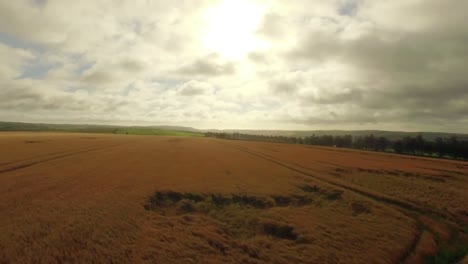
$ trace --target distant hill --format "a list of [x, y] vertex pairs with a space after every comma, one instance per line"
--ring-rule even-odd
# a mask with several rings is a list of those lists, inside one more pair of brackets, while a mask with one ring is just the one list
[[99, 133], [122, 133], [122, 131], [129, 131], [139, 134], [158, 134], [162, 131], [177, 131], [197, 133], [209, 132], [228, 133], [238, 133], [254, 135], [279, 136], [298, 137], [312, 136], [313, 135], [319, 136], [326, 135], [339, 136], [350, 135], [354, 137], [364, 136], [372, 134], [377, 137], [383, 136], [390, 140], [397, 140], [409, 136], [413, 137], [420, 134], [427, 140], [433, 140], [438, 137], [446, 138], [454, 136], [460, 139], [468, 140], [468, 134], [433, 132], [411, 132], [393, 131], [371, 130], [252, 130], [234, 129], [220, 130], [216, 129], [200, 130], [192, 127], [176, 126], [126, 126], [104, 125], [74, 124], [56, 124], [34, 123], [12, 122], [4, 122], [0, 121], [0, 131], [33, 131], [66, 132]]
[[75, 124], [55, 124], [33, 123], [11, 122], [4, 122], [0, 121], [0, 131], [37, 131], [60, 132], [72, 132], [95, 133], [118, 133], [123, 130], [134, 131], [141, 131], [138, 133], [143, 134], [143, 130], [152, 131], [156, 130], [167, 131], [180, 131], [189, 132], [200, 133], [200, 131], [196, 129], [190, 127], [174, 126], [125, 126], [103, 125]]

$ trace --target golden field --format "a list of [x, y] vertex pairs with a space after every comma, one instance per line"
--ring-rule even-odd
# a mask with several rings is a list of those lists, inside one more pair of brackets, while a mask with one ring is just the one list
[[452, 251], [467, 243], [468, 205], [468, 162], [442, 160], [342, 149], [283, 144], [223, 140], [199, 137], [146, 136], [58, 133], [0, 133], [0, 263], [422, 263], [442, 250]]

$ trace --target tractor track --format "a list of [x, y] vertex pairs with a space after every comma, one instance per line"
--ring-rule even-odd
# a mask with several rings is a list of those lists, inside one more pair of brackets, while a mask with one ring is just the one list
[[[275, 164], [293, 171], [313, 178], [326, 183], [354, 192], [372, 199], [392, 205], [405, 210], [425, 214], [432, 214], [446, 218], [450, 216], [445, 213], [428, 208], [425, 208], [415, 204], [405, 201], [400, 200], [384, 194], [378, 194], [359, 186], [355, 186], [354, 184], [342, 182], [337, 180], [331, 180], [326, 177], [303, 170], [308, 168], [294, 164], [289, 164], [289, 162], [270, 157], [262, 153], [254, 152], [245, 148], [237, 146], [230, 146], [262, 159], [266, 160]], [[303, 169], [296, 168], [298, 167], [302, 167]]]
[[66, 150], [62, 151], [59, 151], [35, 156], [18, 160], [11, 161], [2, 163], [0, 163], [0, 167], [4, 167], [7, 165], [24, 162], [31, 161], [33, 161], [37, 159], [44, 158], [50, 156], [54, 156], [56, 155], [69, 153], [72, 151]]
[[342, 182], [338, 180], [332, 180], [329, 178], [306, 171], [310, 169], [282, 160], [278, 159], [266, 154], [243, 147], [232, 144], [228, 144], [219, 142], [219, 143], [239, 150], [282, 167], [309, 177], [311, 177], [320, 182], [341, 188], [371, 199], [379, 203], [390, 207], [413, 219], [417, 225], [417, 235], [404, 252], [397, 263], [406, 263], [417, 247], [425, 230], [430, 231], [418, 218], [418, 215], [433, 215], [458, 222], [455, 217], [446, 213], [427, 208], [383, 194], [378, 194], [359, 186], [355, 186], [354, 184]]
[[[102, 150], [114, 147], [121, 146], [119, 145], [112, 145], [114, 146], [100, 147], [87, 149], [75, 151], [61, 152], [54, 153], [48, 154], [38, 157], [37, 156], [38, 160], [33, 160], [37, 158], [32, 158], [20, 161], [7, 163], [9, 164], [14, 164], [0, 169], [0, 174], [6, 173], [22, 169], [43, 163], [68, 157], [77, 155], [90, 152]], [[41, 158], [44, 157], [45, 156], [48, 158]]]

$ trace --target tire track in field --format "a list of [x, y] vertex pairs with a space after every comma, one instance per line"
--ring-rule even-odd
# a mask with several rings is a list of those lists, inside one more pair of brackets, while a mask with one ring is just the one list
[[[296, 165], [289, 164], [289, 162], [270, 157], [262, 153], [254, 152], [245, 148], [237, 146], [230, 146], [233, 147], [262, 159], [266, 160], [275, 164], [293, 171], [299, 173], [312, 177], [318, 180], [359, 194], [375, 200], [396, 206], [403, 209], [419, 213], [425, 213], [434, 214], [442, 217], [447, 218], [447, 214], [428, 208], [425, 208], [415, 204], [405, 201], [400, 200], [396, 198], [383, 194], [378, 194], [359, 186], [346, 182], [342, 182], [338, 180], [332, 180], [326, 177], [317, 175], [298, 168]], [[307, 168], [301, 167], [305, 170]]]
[[[331, 180], [327, 178], [299, 169], [294, 165], [289, 162], [275, 158], [263, 153], [256, 152], [244, 147], [218, 142], [221, 144], [226, 145], [277, 165], [290, 170], [313, 178], [321, 182], [334, 186], [339, 187], [357, 194], [371, 199], [379, 203], [393, 208], [414, 220], [417, 225], [417, 234], [412, 242], [404, 252], [397, 263], [406, 263], [416, 250], [420, 241], [421, 241], [423, 232], [428, 228], [418, 219], [417, 215], [433, 214], [448, 219], [453, 218], [450, 216], [441, 212], [419, 206], [409, 202], [403, 201], [393, 197], [383, 194], [378, 194], [364, 188], [346, 182], [346, 183], [335, 180]], [[456, 219], [452, 219], [456, 222]], [[304, 169], [308, 168], [302, 167]]]
[[[11, 161], [2, 163], [0, 163], [0, 167], [5, 167], [7, 165], [18, 163], [25, 162], [42, 158], [49, 156], [52, 156], [66, 153], [71, 151], [68, 150], [63, 150], [65, 151], [60, 151], [38, 155], [31, 157], [26, 158], [18, 160]], [[1, 168], [0, 169], [1, 171]]]
[[[4, 168], [0, 168], [0, 174], [1, 174], [21, 169], [47, 162], [64, 158], [81, 154], [90, 152], [97, 151], [114, 147], [121, 146], [119, 145], [112, 145], [114, 146], [101, 147], [81, 150], [77, 151], [67, 152], [57, 152], [61, 154], [50, 157], [44, 159], [34, 160], [29, 162], [23, 163], [25, 160], [19, 161], [19, 164], [15, 164], [11, 166]], [[48, 155], [41, 156], [39, 157], [49, 156], [53, 154], [46, 154]], [[26, 159], [26, 161], [30, 160], [32, 159]]]

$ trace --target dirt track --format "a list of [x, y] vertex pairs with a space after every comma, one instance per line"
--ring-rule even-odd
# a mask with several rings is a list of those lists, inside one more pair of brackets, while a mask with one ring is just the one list
[[[0, 262], [80, 262], [235, 263], [367, 263], [371, 258], [373, 263], [417, 263], [423, 254], [436, 252], [439, 246], [452, 239], [453, 233], [467, 223], [468, 179], [468, 164], [463, 162], [426, 159], [358, 151], [279, 144], [220, 140], [207, 138], [31, 133], [1, 133], [0, 139]], [[182, 205], [190, 204], [190, 210], [180, 210]], [[151, 200], [158, 191], [160, 198]], [[149, 201], [155, 201], [150, 207], [145, 207]]]

